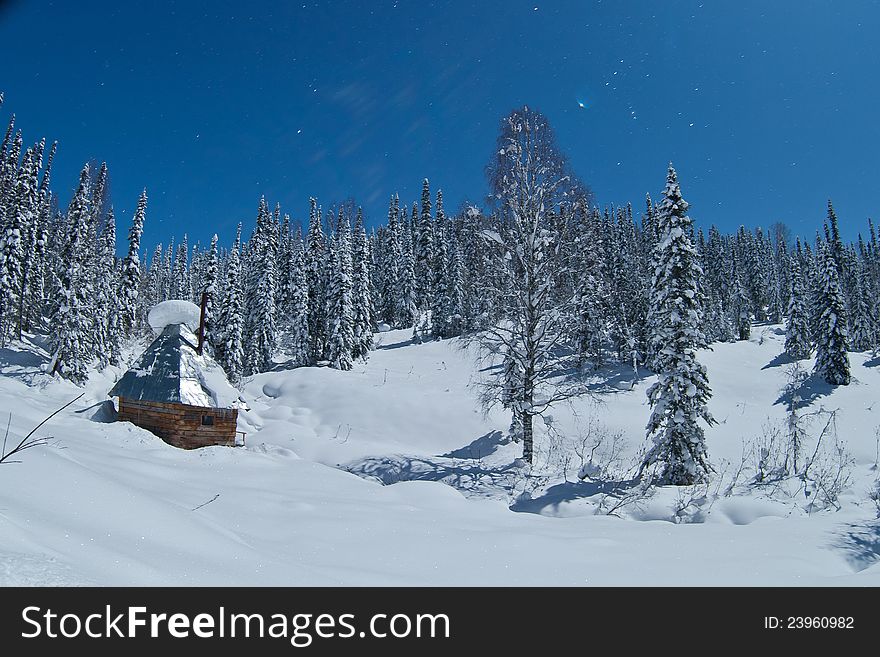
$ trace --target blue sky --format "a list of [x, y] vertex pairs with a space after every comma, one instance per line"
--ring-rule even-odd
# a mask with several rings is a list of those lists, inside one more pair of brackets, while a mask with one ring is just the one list
[[66, 202], [84, 160], [108, 161], [114, 203], [123, 236], [142, 186], [150, 193], [145, 246], [187, 233], [204, 244], [215, 231], [229, 244], [238, 220], [252, 226], [260, 194], [301, 220], [313, 194], [324, 207], [351, 196], [364, 206], [370, 222], [384, 222], [388, 196], [397, 190], [406, 202], [417, 200], [423, 176], [443, 189], [448, 211], [485, 194], [484, 167], [493, 149], [500, 117], [524, 103], [545, 112], [579, 176], [592, 187], [600, 204], [632, 202], [640, 209], [646, 192], [659, 197], [668, 161], [673, 160], [697, 224], [725, 229], [784, 221], [797, 232], [811, 236], [824, 218], [825, 199], [833, 198], [846, 238], [854, 238], [874, 212], [880, 168], [879, 2], [861, 1], [616, 2], [484, 0], [479, 2], [423, 2], [404, 0], [245, 3], [237, 2], [41, 2], [21, 0], [0, 5], [0, 87], [6, 94], [1, 120], [14, 111], [27, 140], [59, 139], [53, 186]]

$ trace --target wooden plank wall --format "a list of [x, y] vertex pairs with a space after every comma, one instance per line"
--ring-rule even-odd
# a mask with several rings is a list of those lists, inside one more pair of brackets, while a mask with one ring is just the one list
[[[180, 448], [189, 449], [213, 445], [235, 446], [238, 409], [229, 409], [211, 408], [164, 402], [150, 402], [120, 398], [118, 420], [129, 421], [136, 425], [152, 432], [170, 444]], [[202, 425], [202, 415], [211, 415], [214, 419], [214, 425]]]

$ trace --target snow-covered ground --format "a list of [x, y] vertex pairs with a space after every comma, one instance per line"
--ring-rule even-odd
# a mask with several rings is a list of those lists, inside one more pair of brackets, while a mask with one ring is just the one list
[[[833, 390], [810, 379], [800, 389], [808, 404], [802, 412], [837, 409], [838, 434], [854, 460], [850, 482], [839, 498], [840, 510], [818, 510], [793, 482], [775, 488], [747, 486], [748, 471], [733, 484], [745, 447], [786, 415], [781, 391], [787, 380], [779, 327], [756, 327], [751, 342], [719, 345], [702, 355], [714, 393], [710, 408], [720, 424], [707, 430], [709, 451], [718, 472], [715, 484], [689, 492], [663, 488], [650, 498], [607, 480], [626, 470], [643, 446], [648, 378], [635, 379], [625, 369], [605, 371], [594, 378], [595, 396], [553, 410], [552, 432], [541, 426], [537, 464], [530, 470], [513, 464], [521, 446], [502, 440], [509, 418], [500, 411], [483, 416], [470, 383], [493, 372], [477, 370], [472, 355], [456, 340], [410, 345], [408, 331], [383, 332], [369, 362], [349, 372], [312, 368], [265, 373], [246, 382], [239, 428], [247, 432], [247, 447], [179, 450], [131, 424], [110, 422], [105, 395], [121, 372], [111, 369], [93, 375], [82, 399], [47, 423], [37, 435], [51, 436], [50, 444], [21, 453], [20, 463], [0, 464], [0, 584], [203, 585], [880, 585], [880, 526], [870, 492], [876, 473], [880, 360], [852, 353], [854, 384]], [[11, 412], [10, 443], [83, 390], [38, 373], [45, 356], [38, 348], [13, 345], [0, 351], [0, 421]], [[817, 417], [811, 429], [814, 436], [826, 420]], [[588, 451], [603, 436], [591, 463]], [[578, 470], [593, 475], [581, 482]]]

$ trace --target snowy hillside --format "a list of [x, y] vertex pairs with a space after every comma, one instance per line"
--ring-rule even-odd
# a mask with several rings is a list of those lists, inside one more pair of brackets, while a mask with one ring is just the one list
[[[715, 393], [709, 407], [720, 424], [707, 430], [707, 445], [717, 473], [706, 490], [666, 488], [642, 499], [633, 489], [608, 488], [613, 472], [624, 472], [643, 446], [648, 378], [636, 380], [625, 370], [604, 370], [594, 378], [595, 397], [553, 410], [553, 431], [539, 427], [535, 467], [528, 469], [513, 464], [521, 449], [502, 440], [509, 418], [501, 413], [482, 416], [470, 383], [493, 372], [479, 372], [457, 339], [410, 345], [408, 330], [377, 334], [378, 349], [351, 373], [322, 367], [261, 373], [242, 384], [250, 410], [240, 413], [239, 428], [247, 432], [247, 447], [180, 450], [127, 423], [114, 423], [104, 401], [119, 368], [91, 374], [84, 398], [48, 422], [37, 435], [51, 436], [50, 444], [21, 453], [19, 462], [0, 466], [0, 584], [415, 585], [486, 584], [511, 585], [880, 585], [880, 526], [870, 492], [876, 473], [880, 362], [866, 354], [852, 354], [853, 385], [832, 389], [809, 380], [800, 388], [810, 410], [837, 409], [837, 429], [855, 463], [837, 509], [819, 509], [795, 486], [761, 487], [732, 482], [747, 441], [754, 442], [765, 427], [785, 417], [783, 337], [777, 327], [758, 326], [749, 342], [719, 344], [702, 354]], [[49, 356], [38, 347], [16, 343], [1, 351], [0, 410], [11, 414], [10, 443], [83, 390], [38, 372]], [[599, 437], [605, 436], [590, 459], [578, 456]]]

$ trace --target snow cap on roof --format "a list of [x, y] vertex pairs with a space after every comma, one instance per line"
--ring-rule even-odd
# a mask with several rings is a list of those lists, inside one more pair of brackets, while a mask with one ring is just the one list
[[198, 331], [200, 320], [200, 308], [192, 302], [181, 300], [169, 300], [153, 305], [148, 314], [148, 322], [156, 335], [160, 335], [167, 326], [175, 324], [182, 324], [193, 332]]

